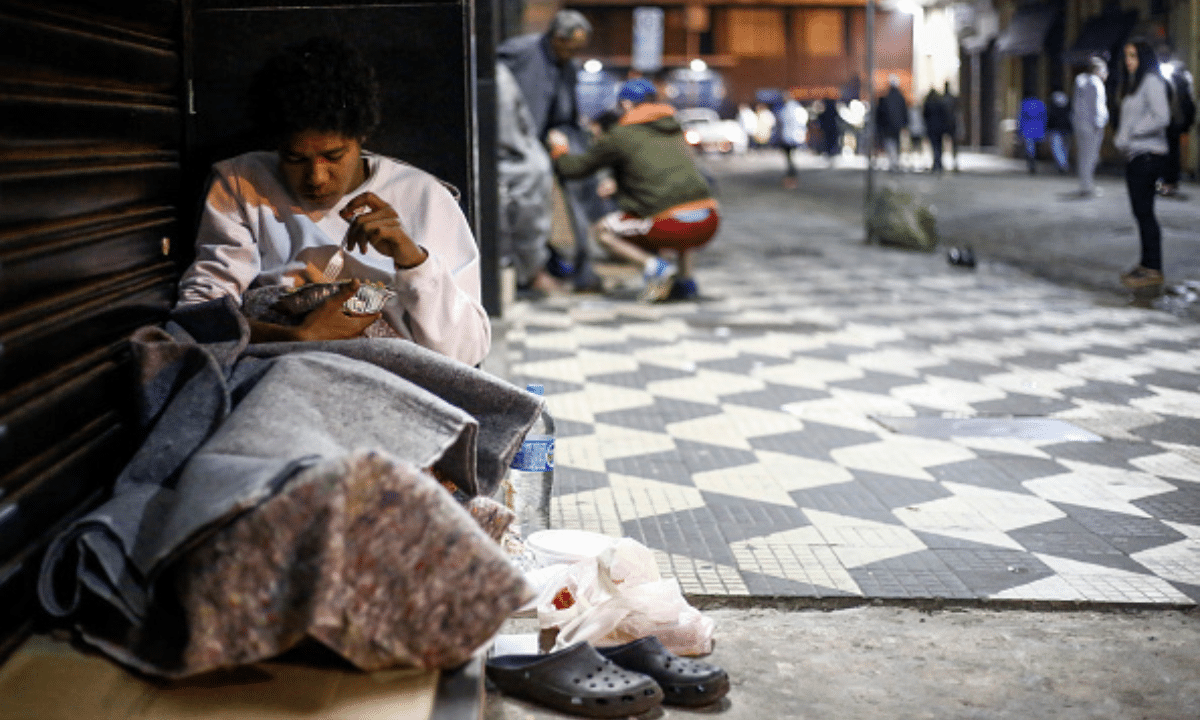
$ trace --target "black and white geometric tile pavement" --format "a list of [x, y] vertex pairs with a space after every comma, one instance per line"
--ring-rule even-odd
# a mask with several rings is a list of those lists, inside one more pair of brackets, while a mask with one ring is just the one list
[[[1200, 601], [1200, 326], [1162, 312], [1099, 303], [1095, 297], [985, 264], [973, 272], [948, 266], [940, 257], [869, 247], [845, 237], [846, 229], [812, 220], [799, 234], [780, 218], [764, 224], [761, 213], [729, 211], [718, 242], [701, 255], [700, 301], [649, 305], [612, 297], [578, 296], [517, 303], [506, 316], [508, 361], [514, 383], [542, 382], [558, 428], [552, 524], [637, 539], [655, 551], [662, 570], [695, 595], [972, 599], [1186, 605]], [[957, 433], [950, 419], [1000, 419], [986, 432]], [[930, 419], [947, 433], [914, 432], [899, 419]], [[1027, 432], [1034, 421], [1055, 420], [1071, 433]]]

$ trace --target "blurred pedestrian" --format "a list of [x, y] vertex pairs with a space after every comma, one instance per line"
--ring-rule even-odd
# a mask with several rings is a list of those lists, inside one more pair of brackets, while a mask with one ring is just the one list
[[888, 170], [892, 172], [900, 172], [899, 147], [901, 132], [907, 128], [909, 120], [907, 103], [900, 89], [898, 77], [894, 74], [889, 76], [889, 88], [886, 94], [880, 98], [877, 107], [876, 121], [878, 132], [888, 159]]
[[737, 120], [749, 139], [753, 142], [756, 133], [758, 121], [758, 116], [755, 110], [747, 103], [738, 103]]
[[1178, 193], [1178, 185], [1181, 169], [1180, 143], [1182, 135], [1190, 129], [1195, 120], [1196, 110], [1192, 75], [1180, 62], [1170, 63], [1170, 71], [1167, 77], [1170, 92], [1171, 114], [1171, 122], [1167, 129], [1168, 153], [1167, 169], [1162, 179], [1160, 194], [1167, 197], [1175, 197]]
[[950, 112], [946, 99], [936, 88], [931, 88], [924, 101], [922, 109], [927, 135], [931, 147], [932, 157], [931, 171], [939, 173], [944, 171], [943, 157], [945, 137], [951, 132], [952, 123], [949, 116]]
[[798, 185], [797, 172], [792, 152], [805, 144], [807, 140], [807, 131], [808, 113], [792, 95], [788, 94], [779, 111], [780, 147], [785, 156], [786, 170], [782, 183], [785, 188], [793, 189]]
[[913, 169], [918, 170], [921, 163], [925, 141], [927, 135], [923, 115], [923, 109], [920, 104], [915, 104], [909, 110], [909, 123], [908, 128], [910, 152], [912, 156]]
[[1060, 174], [1067, 174], [1069, 170], [1068, 143], [1072, 129], [1069, 99], [1064, 91], [1059, 90], [1052, 93], [1051, 101], [1047, 110], [1047, 121], [1046, 132], [1050, 142], [1052, 153]]
[[1137, 222], [1141, 249], [1139, 264], [1121, 277], [1121, 281], [1127, 288], [1138, 289], [1159, 286], [1163, 283], [1161, 247], [1161, 230], [1154, 213], [1156, 184], [1166, 171], [1168, 147], [1166, 131], [1170, 121], [1170, 112], [1167, 81], [1160, 75], [1157, 59], [1150, 45], [1142, 40], [1124, 45], [1124, 72], [1122, 77], [1117, 132], [1113, 144], [1127, 157], [1126, 180], [1132, 211]]
[[951, 156], [954, 163], [954, 171], [958, 172], [959, 168], [958, 161], [959, 136], [962, 126], [959, 120], [958, 100], [951, 90], [950, 82], [946, 81], [944, 86], [943, 101], [947, 109], [948, 126], [947, 133], [951, 143]]
[[1094, 183], [1095, 170], [1098, 163], [1101, 146], [1109, 117], [1105, 84], [1108, 76], [1108, 65], [1101, 57], [1092, 57], [1089, 62], [1089, 71], [1078, 74], [1075, 79], [1072, 107], [1072, 128], [1075, 139], [1077, 172], [1080, 182], [1079, 196], [1089, 198], [1100, 194]]
[[497, 120], [497, 165], [500, 202], [499, 213], [499, 246], [501, 258], [515, 269], [518, 290], [537, 295], [555, 293], [561, 290], [558, 281], [546, 270], [551, 230], [551, 194], [553, 190], [552, 164], [519, 86], [505, 64], [496, 63]]
[[[592, 31], [591, 25], [581, 13], [573, 10], [560, 10], [554, 16], [546, 33], [517, 36], [504, 41], [497, 49], [497, 58], [509, 68], [521, 89], [542, 141], [551, 129], [557, 129], [568, 138], [574, 151], [583, 151], [591, 142], [579, 115], [576, 94], [579, 65], [575, 58], [588, 44]], [[557, 178], [574, 242], [574, 262], [569, 265], [558, 260], [552, 248], [551, 271], [571, 277], [577, 291], [592, 291], [600, 288], [600, 281], [592, 267], [589, 248], [589, 227], [592, 220], [603, 215], [603, 206], [596, 193], [597, 180], [591, 176], [570, 181]]]
[[1018, 130], [1023, 139], [1029, 174], [1035, 174], [1037, 169], [1037, 144], [1045, 137], [1046, 127], [1046, 106], [1039, 98], [1031, 96], [1022, 100], [1018, 122]]
[[821, 108], [818, 115], [818, 123], [822, 136], [822, 151], [831, 161], [841, 153], [842, 138], [841, 127], [841, 120], [838, 110], [836, 98], [825, 98], [821, 103]]
[[776, 124], [776, 119], [774, 114], [766, 103], [761, 102], [756, 105], [756, 122], [754, 134], [752, 136], [755, 146], [761, 148], [770, 146], [774, 133]]

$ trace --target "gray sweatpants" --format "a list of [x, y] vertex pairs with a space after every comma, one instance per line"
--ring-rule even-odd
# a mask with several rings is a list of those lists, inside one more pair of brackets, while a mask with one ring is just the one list
[[1104, 136], [1104, 129], [1082, 126], [1076, 128], [1074, 132], [1077, 151], [1077, 166], [1081, 192], [1091, 193], [1094, 189], [1094, 177], [1099, 158], [1101, 146]]

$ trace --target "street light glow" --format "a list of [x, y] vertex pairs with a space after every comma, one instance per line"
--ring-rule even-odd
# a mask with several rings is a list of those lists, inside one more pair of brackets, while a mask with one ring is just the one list
[[587, 72], [595, 74], [601, 72], [603, 68], [602, 62], [594, 58], [586, 61], [583, 66], [584, 70]]

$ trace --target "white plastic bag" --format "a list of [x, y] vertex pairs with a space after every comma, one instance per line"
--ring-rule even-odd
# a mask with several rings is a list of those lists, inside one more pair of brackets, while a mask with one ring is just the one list
[[634, 540], [624, 537], [596, 557], [585, 559], [566, 567], [558, 577], [547, 583], [537, 601], [539, 623], [542, 629], [558, 628], [554, 650], [562, 649], [576, 642], [587, 641], [598, 646], [616, 645], [651, 635], [657, 636], [666, 648], [678, 655], [706, 655], [712, 651], [713, 621], [687, 603], [676, 580], [661, 578], [651, 550]]

